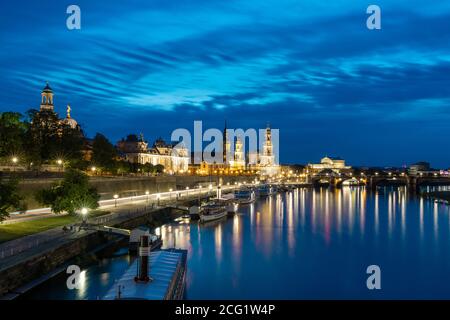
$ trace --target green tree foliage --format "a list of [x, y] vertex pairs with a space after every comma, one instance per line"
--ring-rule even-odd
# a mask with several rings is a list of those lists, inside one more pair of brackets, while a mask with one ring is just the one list
[[4, 112], [0, 114], [0, 157], [8, 157], [12, 155], [22, 154], [24, 147], [25, 136], [27, 129], [27, 124], [21, 120], [22, 116], [20, 113], [14, 112]]
[[100, 196], [97, 192], [97, 190], [89, 185], [89, 179], [83, 172], [76, 170], [70, 169], [65, 172], [63, 180], [50, 188], [39, 191], [37, 195], [37, 200], [43, 204], [51, 207], [53, 212], [60, 213], [65, 211], [70, 214], [74, 214], [78, 210], [82, 208], [94, 209], [98, 208], [98, 203]]
[[164, 166], [160, 164], [159, 164], [155, 166], [156, 172], [156, 173], [160, 174], [164, 172]]
[[142, 165], [142, 169], [141, 169], [143, 173], [154, 174], [156, 171], [156, 167], [150, 163], [144, 163], [146, 164]]
[[18, 188], [18, 179], [11, 179], [7, 181], [3, 181], [0, 176], [0, 221], [4, 220], [9, 216], [9, 212], [16, 210], [21, 210], [25, 209], [21, 206], [22, 197], [19, 195]]
[[46, 161], [61, 158], [70, 163], [75, 161], [80, 161], [82, 156], [81, 153], [83, 146], [83, 136], [80, 130], [72, 128], [66, 124], [60, 121], [56, 113], [52, 111], [45, 111], [29, 110], [28, 115], [31, 120], [27, 134], [27, 153], [30, 162], [39, 165]]
[[93, 150], [92, 161], [98, 166], [110, 171], [114, 170], [116, 166], [116, 162], [117, 152], [115, 148], [103, 134], [97, 133], [93, 141]]

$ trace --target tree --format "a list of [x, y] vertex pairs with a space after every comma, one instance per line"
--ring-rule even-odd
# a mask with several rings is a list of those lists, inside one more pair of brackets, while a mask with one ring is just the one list
[[75, 163], [82, 160], [83, 134], [78, 128], [73, 128], [59, 119], [57, 114], [53, 111], [39, 111], [31, 109], [27, 113], [30, 120], [29, 129], [26, 136], [26, 145], [28, 160], [38, 166], [48, 160], [63, 159], [71, 163]]
[[9, 216], [9, 212], [13, 210], [22, 210], [24, 209], [21, 204], [22, 197], [18, 194], [18, 179], [11, 179], [5, 182], [2, 181], [0, 176], [0, 222], [4, 220]]
[[154, 165], [150, 163], [144, 163], [146, 164], [142, 165], [142, 172], [146, 173], [153, 174], [156, 172], [156, 169]]
[[156, 172], [157, 173], [159, 174], [164, 172], [164, 166], [160, 164], [159, 164], [155, 166]]
[[27, 154], [29, 158], [29, 162], [33, 162], [37, 167], [45, 161], [58, 153], [58, 130], [60, 125], [60, 121], [56, 113], [52, 111], [43, 111], [39, 112], [36, 110], [29, 110], [27, 113], [30, 118], [30, 126], [27, 135]]
[[24, 147], [25, 136], [27, 129], [27, 124], [21, 120], [22, 116], [20, 113], [14, 112], [5, 112], [0, 114], [0, 157], [9, 156], [15, 154], [19, 154], [23, 151]]
[[115, 164], [116, 160], [115, 159], [117, 156], [117, 152], [115, 148], [103, 134], [97, 133], [93, 141], [93, 151], [92, 160], [96, 165], [104, 168], [111, 171], [115, 168]]
[[89, 185], [89, 180], [87, 175], [80, 171], [72, 169], [70, 169], [65, 172], [63, 180], [50, 188], [41, 190], [37, 193], [37, 200], [45, 205], [49, 205], [54, 213], [60, 213], [65, 211], [70, 214], [74, 214], [78, 210], [82, 208], [94, 209], [98, 208], [98, 203], [100, 196], [97, 192], [97, 190]]

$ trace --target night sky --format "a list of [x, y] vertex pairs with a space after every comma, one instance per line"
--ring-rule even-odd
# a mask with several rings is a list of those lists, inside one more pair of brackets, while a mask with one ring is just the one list
[[[0, 111], [12, 110], [21, 112], [39, 107], [41, 91], [47, 79], [54, 91], [56, 111], [64, 117], [66, 104], [70, 103], [73, 115], [89, 137], [101, 131], [114, 142], [130, 133], [141, 133], [152, 142], [159, 136], [168, 139], [175, 128], [193, 129], [193, 120], [203, 120], [205, 128], [223, 128], [224, 119], [231, 128], [264, 128], [268, 122], [280, 131], [280, 158], [282, 163], [298, 163], [317, 162], [324, 155], [344, 157], [350, 165], [386, 165], [399, 166], [423, 160], [430, 161], [434, 167], [449, 167], [450, 95], [450, 1], [427, 1], [399, 0], [393, 1], [239, 0], [180, 0], [75, 1], [5, 1], [0, 2]], [[371, 4], [380, 5], [382, 12], [382, 29], [373, 31], [366, 29], [366, 7]], [[81, 7], [81, 30], [67, 30], [66, 25], [66, 9], [71, 3]]]

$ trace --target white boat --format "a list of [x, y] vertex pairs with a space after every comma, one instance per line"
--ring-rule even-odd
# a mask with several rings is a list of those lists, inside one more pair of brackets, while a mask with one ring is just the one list
[[227, 210], [226, 206], [215, 201], [213, 201], [203, 206], [200, 215], [200, 221], [202, 222], [206, 222], [219, 219], [225, 217], [227, 214]]
[[225, 194], [220, 198], [216, 198], [212, 199], [212, 201], [225, 206], [228, 213], [231, 215], [236, 213], [238, 209], [238, 203], [233, 194]]
[[255, 192], [251, 189], [247, 187], [241, 187], [240, 189], [235, 191], [234, 196], [236, 200], [237, 203], [242, 204], [249, 204], [255, 202]]

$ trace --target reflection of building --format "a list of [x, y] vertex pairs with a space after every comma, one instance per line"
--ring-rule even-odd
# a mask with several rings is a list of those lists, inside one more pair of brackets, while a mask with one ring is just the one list
[[346, 161], [340, 158], [330, 157], [325, 156], [327, 157], [322, 158], [320, 163], [318, 164], [308, 164], [307, 168], [308, 172], [314, 174], [318, 174], [323, 171], [326, 172], [324, 171], [331, 173], [331, 172], [338, 173], [347, 172], [351, 170], [351, 166], [346, 166], [345, 162]]
[[160, 138], [156, 140], [152, 148], [148, 148], [148, 144], [144, 139], [142, 133], [139, 138], [135, 135], [130, 135], [125, 139], [123, 139], [117, 143], [118, 150], [123, 153], [126, 160], [132, 163], [138, 163], [143, 164], [150, 163], [153, 165], [161, 165], [165, 167], [165, 172], [170, 173], [187, 172], [189, 161], [188, 151], [185, 147], [166, 144], [165, 141]]

